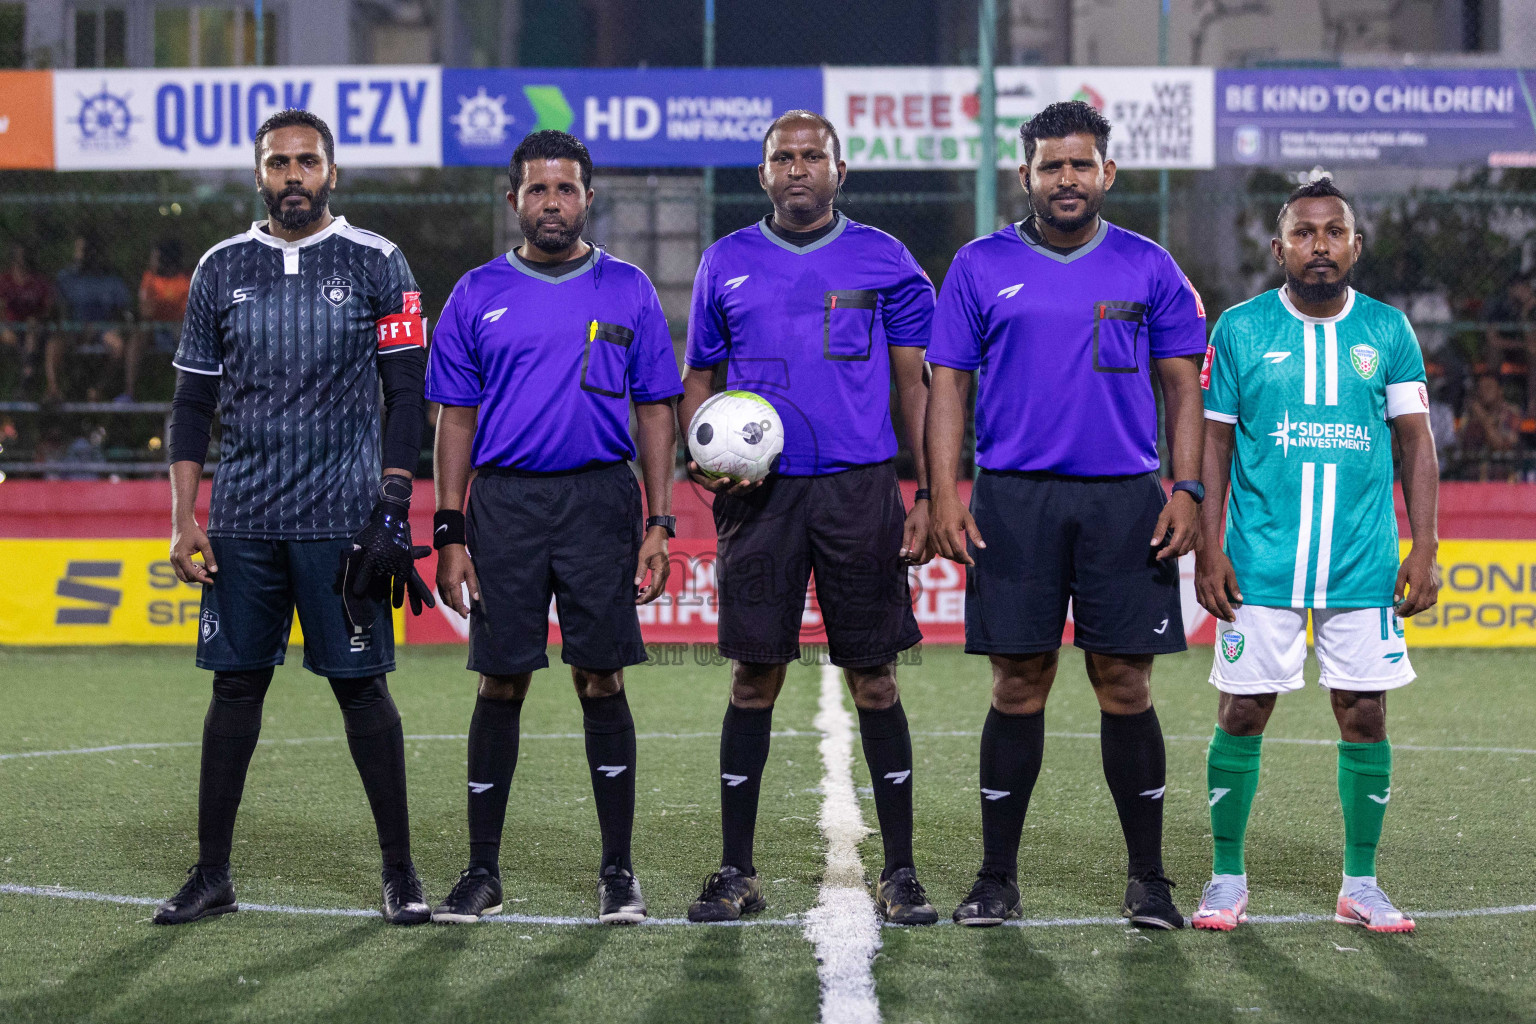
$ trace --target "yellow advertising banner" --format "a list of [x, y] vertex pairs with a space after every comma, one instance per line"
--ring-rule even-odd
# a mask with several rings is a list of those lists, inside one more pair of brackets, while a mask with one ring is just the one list
[[[168, 542], [149, 539], [65, 539], [23, 540], [0, 539], [0, 564], [8, 568], [6, 584], [0, 588], [0, 644], [37, 645], [195, 644], [200, 611], [201, 586], [179, 582], [167, 557]], [[396, 638], [403, 638], [403, 611], [394, 611]], [[303, 643], [295, 616], [290, 642]]]
[[[1442, 578], [1437, 606], [1405, 623], [1408, 646], [1536, 646], [1536, 540], [1457, 540], [1453, 539], [1440, 542], [1438, 558]], [[1400, 549], [1405, 556], [1411, 545], [1405, 541]]]
[[[0, 645], [195, 644], [200, 608], [200, 587], [177, 581], [168, 559], [164, 540], [86, 539], [0, 540], [0, 563], [9, 569], [6, 585], [0, 588]], [[1439, 550], [1442, 584], [1438, 606], [1406, 623], [1409, 646], [1536, 646], [1536, 541], [1443, 540]], [[394, 611], [396, 643], [405, 641], [404, 611]], [[291, 641], [303, 642], [296, 619]]]

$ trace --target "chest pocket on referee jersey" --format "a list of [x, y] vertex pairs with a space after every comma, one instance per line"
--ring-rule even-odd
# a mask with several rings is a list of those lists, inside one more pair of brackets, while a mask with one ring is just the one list
[[595, 321], [589, 322], [580, 386], [582, 390], [610, 397], [622, 398], [626, 392], [628, 352], [635, 333], [627, 327]]
[[1094, 328], [1093, 343], [1093, 368], [1096, 372], [1117, 373], [1133, 373], [1138, 371], [1138, 353], [1141, 336], [1145, 328], [1146, 303], [1108, 300], [1095, 303], [1093, 313]]
[[839, 290], [826, 292], [824, 302], [824, 358], [833, 361], [869, 361], [873, 349], [878, 292], [871, 290]]

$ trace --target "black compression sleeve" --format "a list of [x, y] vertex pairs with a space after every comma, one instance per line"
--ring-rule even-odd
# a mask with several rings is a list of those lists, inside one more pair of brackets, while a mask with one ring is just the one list
[[385, 414], [382, 448], [383, 469], [403, 469], [414, 475], [419, 465], [422, 434], [425, 416], [424, 388], [427, 359], [425, 351], [414, 348], [408, 351], [391, 353], [378, 358], [379, 371], [383, 386]]
[[193, 461], [201, 465], [205, 462], [209, 445], [211, 427], [217, 410], [220, 379], [218, 375], [194, 373], [182, 370], [178, 372], [169, 425], [168, 450], [170, 462]]

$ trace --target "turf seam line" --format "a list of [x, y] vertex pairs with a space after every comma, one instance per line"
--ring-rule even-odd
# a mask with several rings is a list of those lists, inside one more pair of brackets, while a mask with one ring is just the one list
[[842, 671], [828, 662], [821, 665], [819, 706], [814, 723], [822, 737], [818, 746], [824, 768], [821, 784], [822, 800], [818, 823], [827, 844], [825, 870], [816, 907], [805, 916], [804, 935], [814, 946], [820, 983], [820, 1020], [825, 1024], [879, 1024], [881, 1018], [871, 965], [881, 946], [880, 921], [866, 885], [858, 845], [871, 832], [864, 823], [852, 775], [854, 723], [844, 703]]
[[[157, 906], [159, 899], [101, 893], [54, 886], [32, 886], [0, 882], [0, 894], [42, 897], [135, 906]], [[305, 907], [240, 902], [240, 911], [324, 917], [377, 917], [380, 913], [374, 909]], [[1415, 919], [1449, 919], [1536, 914], [1536, 904], [1410, 912]], [[536, 915], [503, 914], [484, 917], [481, 921], [510, 924], [565, 926], [600, 926], [595, 918]], [[1027, 928], [1103, 925], [1127, 925], [1122, 917], [1102, 916], [1013, 920], [1004, 923], [1004, 927]], [[1250, 924], [1333, 923], [1333, 914], [1255, 915], [1248, 918]], [[759, 919], [704, 924], [708, 927], [737, 926], [804, 927], [804, 921], [793, 919]], [[685, 918], [646, 919], [643, 925], [694, 925]], [[940, 921], [938, 926], [950, 925], [949, 921]]]

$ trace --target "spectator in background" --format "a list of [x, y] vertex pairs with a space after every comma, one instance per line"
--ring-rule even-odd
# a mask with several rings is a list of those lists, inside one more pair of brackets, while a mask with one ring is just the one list
[[1454, 404], [1451, 400], [1452, 389], [1443, 370], [1433, 363], [1427, 363], [1426, 367], [1428, 380], [1429, 407], [1429, 424], [1435, 442], [1441, 477], [1445, 479], [1457, 460], [1459, 445]]
[[[1499, 377], [1492, 372], [1479, 375], [1473, 395], [1467, 406], [1460, 445], [1467, 456], [1479, 460], [1478, 480], [1489, 480], [1495, 455], [1514, 452], [1519, 447], [1521, 414], [1519, 408], [1505, 397]], [[1508, 475], [1516, 469], [1511, 461], [1508, 465]]]
[[54, 288], [48, 278], [35, 269], [28, 249], [20, 243], [12, 246], [9, 265], [0, 274], [0, 347], [14, 353], [20, 365], [20, 381], [23, 392], [29, 392], [43, 346], [44, 324], [53, 312], [55, 300]]
[[[67, 446], [61, 427], [49, 420], [45, 420], [38, 440], [33, 451], [33, 461], [40, 464], [57, 463], [63, 458]], [[43, 474], [43, 480], [56, 481], [61, 478], [56, 471]]]
[[[80, 434], [70, 442], [59, 461], [63, 463], [75, 463], [84, 466], [106, 462], [105, 448], [106, 432], [105, 427], [88, 423], [82, 424]], [[79, 472], [66, 472], [59, 475], [58, 479], [69, 481], [82, 481], [97, 480], [101, 478], [101, 473], [92, 469], [84, 469]]]
[[173, 237], [158, 241], [151, 251], [148, 265], [139, 283], [138, 310], [141, 327], [132, 335], [124, 360], [124, 388], [122, 397], [132, 400], [135, 395], [139, 364], [143, 352], [152, 345], [156, 351], [174, 353], [178, 345], [190, 287], [191, 274], [184, 266], [182, 243]]
[[[48, 340], [45, 353], [45, 372], [48, 402], [64, 398], [60, 378], [65, 355], [78, 344], [99, 344], [113, 360], [122, 361], [126, 355], [128, 335], [124, 327], [132, 318], [132, 294], [124, 281], [105, 267], [93, 239], [82, 236], [75, 239], [74, 264], [57, 274], [56, 282], [65, 317], [72, 322], [67, 329], [56, 331]], [[101, 400], [101, 385], [88, 385], [87, 400]]]
[[1465, 317], [1453, 306], [1450, 292], [1441, 286], [1437, 289], [1402, 295], [1393, 303], [1407, 315], [1418, 339], [1433, 393], [1435, 376], [1440, 375], [1441, 401], [1454, 409], [1460, 408], [1467, 387], [1470, 383], [1468, 365], [1457, 344], [1452, 343], [1452, 323]]
[[1506, 362], [1523, 362], [1525, 381], [1524, 407], [1528, 416], [1536, 416], [1536, 291], [1530, 279], [1516, 276], [1508, 285], [1505, 294], [1492, 300], [1485, 309], [1484, 318], [1491, 323], [1505, 325], [1501, 327], [1491, 326], [1486, 329], [1489, 373], [1499, 374]]

